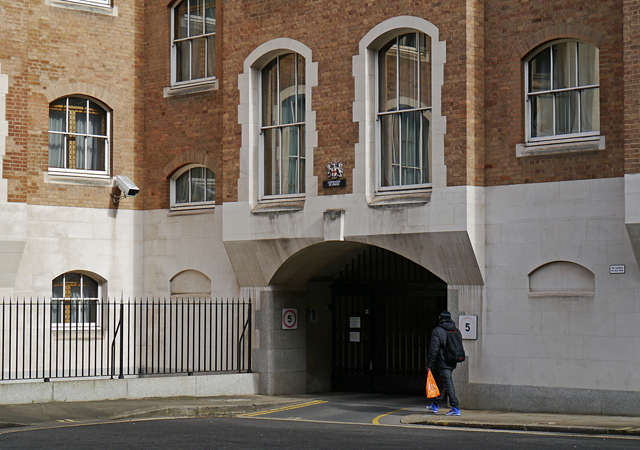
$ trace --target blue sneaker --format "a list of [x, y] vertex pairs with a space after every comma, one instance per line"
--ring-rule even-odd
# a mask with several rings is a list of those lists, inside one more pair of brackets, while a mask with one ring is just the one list
[[427, 412], [433, 413], [437, 413], [438, 409], [438, 406], [431, 404], [426, 407]]
[[448, 416], [460, 416], [461, 414], [460, 410], [458, 408], [454, 407], [452, 407], [451, 411], [445, 414]]

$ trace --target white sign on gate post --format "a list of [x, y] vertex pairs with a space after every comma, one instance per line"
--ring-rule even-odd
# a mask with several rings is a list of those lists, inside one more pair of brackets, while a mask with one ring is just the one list
[[470, 316], [459, 316], [459, 328], [463, 339], [469, 339], [473, 340], [477, 339], [477, 316], [474, 315]]
[[282, 311], [282, 330], [288, 330], [297, 329], [297, 309], [293, 308], [283, 308]]

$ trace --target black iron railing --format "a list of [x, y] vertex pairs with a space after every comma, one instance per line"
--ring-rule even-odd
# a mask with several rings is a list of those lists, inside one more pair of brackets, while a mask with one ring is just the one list
[[120, 300], [2, 300], [0, 307], [0, 371], [2, 380], [14, 380], [109, 376], [121, 378], [128, 375], [165, 374], [209, 372], [251, 372], [251, 345], [252, 311], [251, 300], [222, 300], [210, 298], [170, 298], [172, 299]]

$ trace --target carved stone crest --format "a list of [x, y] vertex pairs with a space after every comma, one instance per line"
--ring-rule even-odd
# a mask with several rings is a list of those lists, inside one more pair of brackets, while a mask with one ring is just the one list
[[327, 164], [327, 175], [330, 180], [335, 180], [341, 178], [343, 174], [343, 164], [339, 161], [335, 161], [335, 160]]

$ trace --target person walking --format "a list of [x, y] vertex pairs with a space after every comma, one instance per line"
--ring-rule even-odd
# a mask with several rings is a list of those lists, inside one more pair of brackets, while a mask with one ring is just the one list
[[440, 404], [446, 395], [449, 400], [449, 404], [452, 409], [445, 414], [452, 416], [460, 416], [459, 403], [455, 393], [455, 389], [452, 378], [452, 373], [455, 369], [457, 364], [455, 361], [448, 361], [445, 359], [444, 352], [447, 341], [447, 333], [456, 329], [455, 323], [452, 320], [450, 312], [444, 311], [439, 314], [439, 323], [432, 332], [428, 352], [427, 368], [430, 372], [435, 366], [437, 383], [440, 391], [440, 396], [436, 397], [431, 404], [427, 406], [427, 412], [436, 413]]

